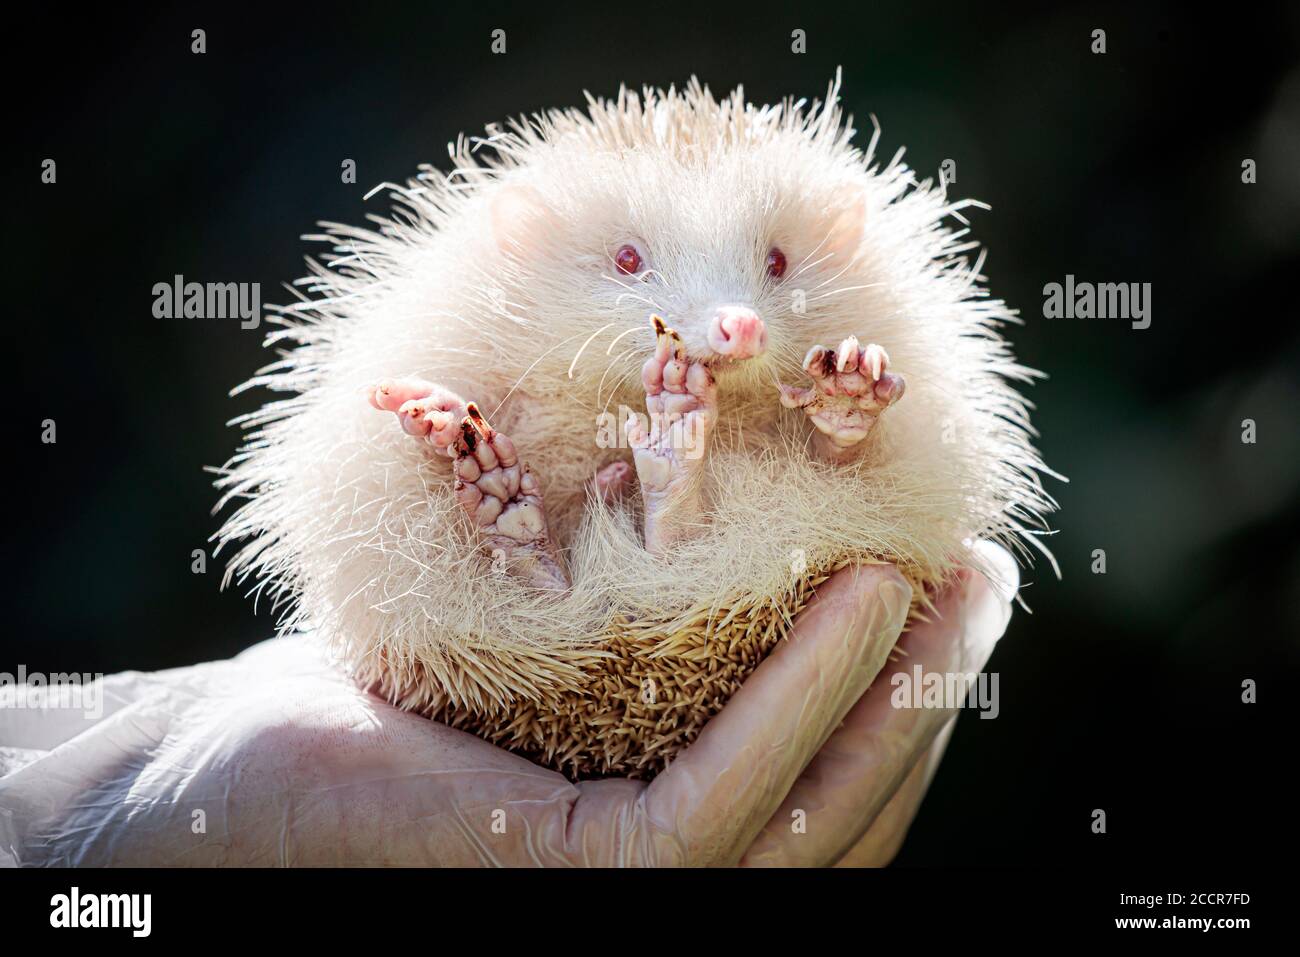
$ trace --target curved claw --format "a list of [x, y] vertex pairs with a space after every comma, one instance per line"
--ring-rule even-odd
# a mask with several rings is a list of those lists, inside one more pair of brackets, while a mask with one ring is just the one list
[[467, 404], [467, 412], [466, 419], [480, 435], [484, 439], [489, 440], [493, 437], [494, 431], [480, 411], [475, 402], [472, 401]]
[[477, 450], [480, 443], [490, 443], [496, 437], [496, 432], [489, 424], [475, 403], [471, 401], [466, 406], [467, 413], [461, 421], [461, 441], [458, 445], [458, 453], [461, 458], [474, 454]]
[[662, 318], [656, 314], [652, 314], [650, 318], [656, 337], [656, 357], [666, 359], [670, 352], [677, 361], [686, 361], [686, 347], [680, 335], [672, 328], [667, 326]]
[[840, 345], [836, 353], [835, 364], [836, 371], [840, 373], [847, 373], [855, 371], [859, 365], [859, 355], [860, 347], [859, 340], [854, 336], [849, 336]]

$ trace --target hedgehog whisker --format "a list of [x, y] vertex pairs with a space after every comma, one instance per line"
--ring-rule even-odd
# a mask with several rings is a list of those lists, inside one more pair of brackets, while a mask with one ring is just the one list
[[[598, 385], [596, 398], [597, 402], [601, 401], [600, 396], [602, 395], [605, 381], [610, 371], [629, 355], [633, 353], [636, 349], [629, 349], [621, 354], [608, 365]], [[624, 372], [611, 391], [609, 397], [605, 399], [602, 409], [603, 413], [608, 412], [608, 404], [620, 388], [631, 376], [635, 369], [624, 370]]]
[[650, 306], [657, 311], [662, 312], [668, 311], [659, 303], [651, 297], [640, 295], [638, 290], [625, 282], [610, 274], [603, 274], [602, 278], [611, 281], [625, 290], [627, 294], [636, 300], [644, 303]]
[[495, 418], [504, 404], [517, 389], [536, 366], [545, 358], [564, 344], [577, 338], [579, 338], [575, 335], [562, 340], [540, 354], [519, 377], [488, 418]]
[[622, 306], [625, 300], [630, 300], [641, 303], [649, 307], [656, 312], [666, 312], [659, 305], [652, 300], [642, 296], [629, 292], [620, 295], [616, 301], [617, 305]]
[[643, 330], [643, 326], [636, 325], [629, 328], [614, 338], [606, 349], [606, 355], [610, 355], [614, 346], [624, 337]]
[[821, 241], [800, 262], [797, 267], [795, 272], [789, 277], [792, 279], [802, 274], [803, 271], [814, 266], [823, 261], [831, 255], [829, 252], [824, 256], [810, 264], [809, 261], [826, 243], [830, 239], [831, 231], [828, 229]]
[[836, 295], [878, 287], [883, 285], [883, 283], [877, 282], [851, 286], [841, 287], [808, 299], [809, 302], [819, 301], [830, 297]]
[[833, 283], [841, 277], [844, 273], [848, 271], [852, 263], [850, 262], [833, 275], [812, 288], [814, 292], [825, 287]]
[[786, 281], [792, 281], [808, 270], [813, 268], [830, 259], [833, 254], [829, 252], [816, 260], [809, 263], [796, 270]]
[[571, 380], [573, 377], [573, 371], [582, 354], [590, 343], [601, 333], [612, 327], [614, 324], [610, 323], [593, 333], [582, 345], [574, 356], [567, 373], [567, 377]]

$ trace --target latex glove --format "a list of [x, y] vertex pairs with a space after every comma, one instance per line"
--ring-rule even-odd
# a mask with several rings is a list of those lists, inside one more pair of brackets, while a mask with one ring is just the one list
[[846, 569], [825, 583], [790, 633], [687, 749], [650, 784], [623, 779], [578, 783], [471, 736], [394, 708], [357, 688], [305, 637], [274, 639], [225, 661], [149, 674], [125, 673], [103, 679], [104, 715], [90, 722], [78, 712], [0, 709], [0, 863], [70, 865], [680, 865], [886, 863], [901, 843], [943, 745], [933, 746], [953, 711], [892, 708], [889, 678], [894, 669], [979, 672], [1005, 627], [1016, 580], [1015, 562], [997, 549], [998, 587], [969, 572], [937, 602], [943, 618], [914, 627], [902, 644], [908, 656], [886, 663], [906, 616], [910, 586], [888, 565]]

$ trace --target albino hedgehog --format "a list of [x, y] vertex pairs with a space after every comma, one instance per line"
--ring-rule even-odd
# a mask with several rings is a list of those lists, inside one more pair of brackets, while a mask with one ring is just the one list
[[959, 210], [940, 183], [917, 182], [898, 154], [886, 165], [851, 144], [854, 131], [837, 108], [838, 78], [824, 103], [752, 106], [739, 89], [719, 103], [701, 84], [589, 100], [587, 111], [551, 111], [451, 146], [452, 173], [427, 168], [393, 193], [397, 210], [374, 231], [324, 224], [333, 254], [311, 264], [300, 303], [280, 310], [268, 344], [292, 346], [247, 384], [289, 394], [241, 420], [251, 435], [218, 480], [226, 500], [244, 500], [219, 532], [221, 543], [245, 539], [226, 576], [256, 576], [285, 610], [282, 626], [314, 629], [364, 683], [398, 703], [475, 731], [571, 773], [639, 773], [662, 766], [724, 702], [830, 570], [849, 561], [895, 561], [923, 597], [973, 557], [972, 540], [994, 537], [1025, 554], [1053, 504], [1042, 488], [1025, 402], [1009, 383], [1032, 380], [997, 331], [1013, 314], [986, 295]]

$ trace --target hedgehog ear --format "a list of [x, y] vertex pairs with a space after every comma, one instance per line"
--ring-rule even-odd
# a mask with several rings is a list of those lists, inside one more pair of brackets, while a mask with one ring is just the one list
[[861, 247], [866, 218], [866, 198], [862, 193], [854, 191], [844, 205], [831, 211], [826, 220], [829, 224], [824, 249], [842, 266], [853, 260]]
[[499, 249], [505, 252], [525, 253], [537, 250], [548, 237], [554, 233], [559, 220], [535, 188], [525, 185], [509, 185], [500, 189], [491, 201], [491, 221], [494, 239]]

